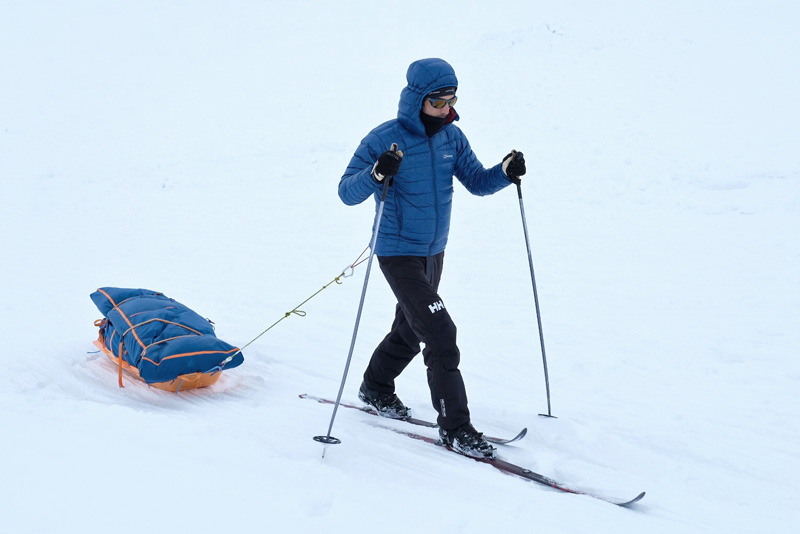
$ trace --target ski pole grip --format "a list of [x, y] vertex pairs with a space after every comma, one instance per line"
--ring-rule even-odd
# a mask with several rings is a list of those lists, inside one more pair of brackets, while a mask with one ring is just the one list
[[[521, 180], [518, 176], [512, 175], [508, 175], [508, 179], [513, 183], [517, 185], [518, 195], [521, 199], [522, 196], [521, 189]], [[514, 149], [512, 149], [511, 154], [511, 161], [513, 161], [518, 157], [518, 152]]]
[[[393, 180], [394, 176], [387, 176], [383, 183], [383, 186], [381, 196], [381, 201], [385, 201], [385, 199], [388, 193], [388, 188], [393, 184]], [[401, 159], [403, 158], [404, 154], [399, 148], [397, 143], [391, 143], [390, 151], [396, 154]]]

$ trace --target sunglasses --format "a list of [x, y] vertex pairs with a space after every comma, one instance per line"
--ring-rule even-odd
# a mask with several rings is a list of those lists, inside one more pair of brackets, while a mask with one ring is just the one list
[[456, 95], [450, 99], [441, 99], [427, 98], [432, 106], [437, 109], [443, 109], [448, 103], [452, 108], [456, 104], [457, 100]]

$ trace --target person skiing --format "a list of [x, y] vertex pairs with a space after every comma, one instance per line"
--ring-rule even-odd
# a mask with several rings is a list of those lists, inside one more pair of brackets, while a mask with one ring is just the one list
[[374, 252], [382, 271], [397, 300], [394, 320], [389, 332], [376, 348], [364, 373], [358, 397], [383, 416], [400, 419], [410, 417], [410, 411], [396, 395], [394, 380], [420, 351], [420, 342], [424, 343], [423, 355], [433, 407], [437, 412], [440, 438], [446, 446], [468, 456], [494, 458], [495, 449], [471, 424], [465, 387], [459, 368], [460, 352], [456, 342], [456, 327], [438, 293], [449, 230], [454, 176], [474, 195], [488, 195], [500, 191], [526, 172], [523, 154], [514, 150], [498, 164], [486, 170], [474, 154], [465, 135], [454, 123], [460, 118], [455, 109], [458, 82], [453, 67], [441, 58], [428, 58], [413, 62], [407, 70], [407, 85], [401, 92], [397, 117], [376, 127], [360, 143], [339, 183], [338, 194], [346, 205], [357, 205], [372, 196], [379, 202], [385, 180], [390, 180]]

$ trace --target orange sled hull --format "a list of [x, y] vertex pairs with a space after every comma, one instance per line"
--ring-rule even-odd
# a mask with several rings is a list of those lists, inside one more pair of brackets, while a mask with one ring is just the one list
[[[206, 387], [215, 384], [221, 375], [221, 372], [207, 373], [197, 372], [178, 376], [177, 378], [167, 382], [150, 383], [149, 386], [159, 389], [171, 392], [176, 392], [191, 389]], [[98, 339], [93, 342], [114, 364], [140, 380], [144, 381], [141, 377], [137, 368], [132, 366], [125, 361], [117, 357]]]

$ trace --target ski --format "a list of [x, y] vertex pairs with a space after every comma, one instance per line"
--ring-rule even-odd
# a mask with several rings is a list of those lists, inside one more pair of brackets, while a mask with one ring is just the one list
[[[523, 428], [516, 436], [507, 439], [488, 436], [484, 436], [486, 440], [494, 444], [501, 445], [506, 445], [522, 439], [527, 433], [527, 428]], [[415, 425], [432, 428], [439, 428], [436, 423], [414, 418], [391, 419], [401, 421]], [[361, 406], [340, 402], [339, 406], [351, 409], [355, 409], [375, 416], [380, 416], [374, 409], [368, 406]], [[300, 398], [313, 400], [325, 404], [335, 404], [335, 401], [306, 394], [300, 394]]]
[[404, 430], [378, 425], [386, 429], [402, 435], [447, 449], [460, 455], [491, 466], [508, 475], [514, 476], [541, 484], [566, 493], [587, 496], [622, 507], [628, 507], [644, 498], [645, 492], [639, 493], [636, 497], [627, 500], [606, 497], [590, 491], [574, 488], [523, 467], [498, 458], [491, 459], [487, 458], [479, 458], [463, 455], [444, 445], [440, 440]]

